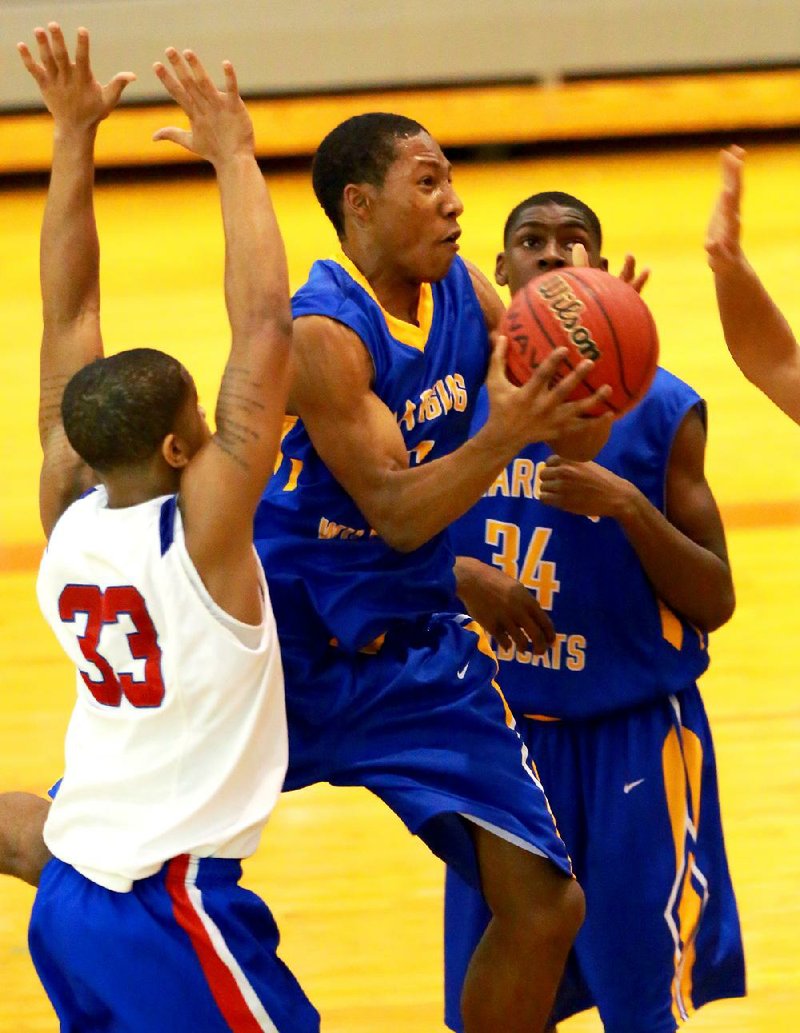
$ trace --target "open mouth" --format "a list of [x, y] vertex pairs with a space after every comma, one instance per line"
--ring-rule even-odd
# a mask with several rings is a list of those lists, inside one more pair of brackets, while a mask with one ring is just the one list
[[457, 246], [457, 242], [460, 236], [462, 231], [459, 229], [455, 229], [454, 231], [444, 238], [443, 237], [442, 243], [448, 244], [453, 246]]

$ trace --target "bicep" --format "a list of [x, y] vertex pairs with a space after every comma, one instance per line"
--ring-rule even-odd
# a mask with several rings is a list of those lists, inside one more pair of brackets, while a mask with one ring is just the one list
[[465, 261], [475, 293], [483, 314], [487, 329], [491, 333], [499, 329], [505, 312], [505, 307], [495, 287], [489, 280], [473, 263]]
[[394, 414], [372, 390], [373, 368], [369, 353], [360, 338], [349, 328], [322, 317], [305, 317], [295, 322], [295, 362], [292, 394], [294, 405], [320, 458], [370, 521], [379, 521], [386, 480], [393, 472], [408, 468], [408, 453]]
[[724, 529], [719, 510], [705, 474], [705, 450], [706, 438], [705, 425], [696, 406], [686, 415], [677, 432], [671, 450], [666, 483], [666, 516], [675, 527], [697, 544], [707, 549], [727, 564], [728, 560]]

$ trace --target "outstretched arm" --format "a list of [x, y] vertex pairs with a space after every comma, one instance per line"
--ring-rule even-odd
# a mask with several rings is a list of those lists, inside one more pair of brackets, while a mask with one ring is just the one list
[[89, 60], [89, 32], [79, 28], [74, 61], [70, 60], [61, 28], [52, 22], [47, 29], [37, 28], [38, 62], [24, 43], [17, 44], [23, 63], [39, 87], [44, 101], [53, 118], [53, 156], [50, 182], [41, 233], [40, 272], [43, 313], [43, 331], [40, 362], [39, 432], [43, 455], [40, 483], [40, 516], [47, 536], [61, 513], [95, 478], [68, 444], [61, 419], [61, 401], [66, 384], [75, 372], [102, 354], [99, 309], [99, 249], [93, 205], [94, 144], [98, 126], [115, 107], [125, 86], [135, 78], [131, 73], [120, 73], [104, 86], [94, 79]]
[[253, 621], [260, 618], [252, 545], [252, 522], [254, 511], [277, 456], [288, 389], [291, 333], [288, 275], [284, 247], [267, 188], [255, 158], [252, 123], [239, 94], [232, 64], [223, 62], [225, 89], [218, 90], [193, 52], [167, 49], [168, 66], [158, 63], [154, 68], [163, 85], [189, 118], [191, 129], [164, 128], [154, 135], [156, 140], [170, 140], [207, 159], [215, 169], [220, 194], [225, 240], [225, 297], [232, 333], [231, 349], [221, 383], [216, 409], [216, 433], [183, 473], [180, 492], [188, 550], [213, 599], [234, 616]]
[[745, 151], [732, 147], [721, 152], [722, 186], [709, 224], [706, 241], [709, 263], [713, 272], [720, 317], [727, 346], [734, 360], [746, 377], [762, 391], [794, 421], [800, 423], [800, 349], [790, 327], [743, 253], [740, 242], [740, 215]]

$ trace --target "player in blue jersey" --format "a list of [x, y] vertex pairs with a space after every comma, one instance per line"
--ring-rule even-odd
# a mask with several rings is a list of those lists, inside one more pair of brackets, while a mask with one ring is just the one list
[[[451, 529], [459, 557], [459, 590], [473, 615], [492, 632], [499, 645], [500, 683], [538, 770], [586, 897], [587, 913], [558, 995], [553, 1022], [596, 1004], [607, 1033], [670, 1033], [699, 1006], [713, 999], [744, 994], [744, 966], [737, 912], [724, 852], [712, 741], [696, 680], [708, 666], [707, 633], [729, 620], [735, 604], [722, 523], [704, 472], [705, 404], [689, 386], [659, 367], [652, 388], [636, 408], [616, 422], [595, 463], [579, 463], [559, 458], [545, 444], [526, 448], [507, 465], [477, 505]], [[551, 191], [522, 201], [508, 216], [496, 279], [514, 293], [533, 277], [572, 263], [576, 251], [592, 266], [606, 268], [596, 213], [572, 196]], [[489, 917], [481, 898], [452, 869], [448, 872], [446, 906], [447, 1022], [459, 1031], [458, 999], [467, 961]], [[622, 276], [640, 288], [647, 274], [636, 276], [630, 256]]]
[[[394, 809], [411, 831], [483, 893], [492, 917], [471, 959], [461, 1000], [465, 1030], [488, 1033], [543, 1030], [567, 954], [582, 917], [583, 899], [537, 778], [494, 680], [498, 664], [481, 628], [464, 614], [456, 596], [447, 526], [472, 506], [525, 443], [545, 439], [592, 455], [610, 423], [583, 418], [593, 403], [566, 402], [576, 376], [551, 389], [549, 381], [559, 353], [523, 388], [514, 388], [505, 376], [503, 345], [491, 352], [489, 335], [502, 316], [503, 306], [490, 283], [457, 256], [461, 203], [453, 188], [450, 163], [422, 125], [400, 116], [374, 113], [348, 120], [325, 137], [313, 161], [313, 187], [340, 240], [337, 258], [318, 262], [293, 299], [295, 378], [290, 404], [299, 417], [283, 439], [283, 458], [255, 516], [255, 541], [267, 573], [282, 644], [290, 735], [289, 790], [321, 780], [340, 785], [365, 785]], [[485, 380], [491, 410], [482, 430], [467, 441], [474, 403]]]
[[743, 253], [740, 242], [740, 213], [745, 152], [741, 148], [731, 147], [721, 153], [722, 186], [707, 232], [706, 248], [714, 277], [719, 310], [726, 343], [733, 358], [746, 377], [761, 390], [796, 423], [800, 423], [800, 347], [792, 330]]

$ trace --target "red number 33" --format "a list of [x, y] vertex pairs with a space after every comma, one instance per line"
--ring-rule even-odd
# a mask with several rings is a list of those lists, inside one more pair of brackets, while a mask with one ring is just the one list
[[[59, 616], [64, 623], [73, 623], [79, 613], [87, 614], [85, 633], [77, 638], [83, 656], [100, 672], [101, 680], [93, 680], [86, 671], [80, 671], [84, 683], [97, 701], [108, 706], [119, 706], [123, 696], [135, 707], [145, 708], [158, 706], [162, 703], [165, 691], [161, 669], [161, 652], [156, 631], [142, 595], [133, 586], [111, 586], [104, 591], [95, 585], [79, 585], [71, 584], [63, 590], [59, 599]], [[101, 632], [104, 625], [118, 622], [120, 614], [127, 614], [136, 630], [126, 635], [132, 659], [145, 660], [143, 680], [137, 681], [130, 673], [116, 673], [109, 662], [97, 650]]]

